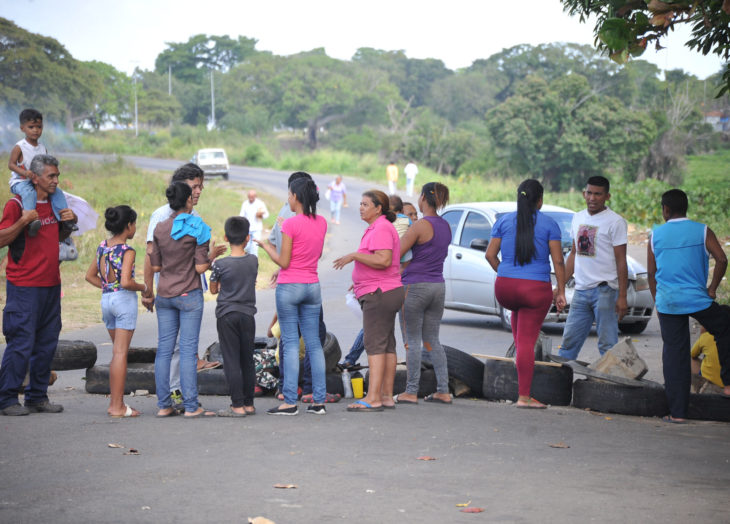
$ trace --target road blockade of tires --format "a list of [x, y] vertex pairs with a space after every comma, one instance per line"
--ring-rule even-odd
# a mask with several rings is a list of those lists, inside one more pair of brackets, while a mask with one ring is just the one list
[[[534, 371], [531, 389], [531, 396], [544, 404], [559, 406], [565, 406], [570, 405], [572, 395], [573, 375], [572, 368], [554, 363], [536, 361]], [[514, 359], [503, 357], [485, 356], [486, 360], [484, 365], [483, 382], [483, 397], [489, 400], [504, 400], [517, 401], [518, 395], [518, 380], [517, 371]]]
[[604, 381], [605, 380], [587, 378], [574, 381], [572, 406], [579, 408], [608, 413], [648, 417], [660, 417], [666, 415], [669, 411], [664, 387], [658, 383], [642, 380], [634, 381], [638, 384], [632, 386]]
[[86, 369], [94, 366], [97, 359], [97, 347], [91, 342], [80, 340], [60, 340], [59, 339], [51, 366], [51, 370], [60, 371]]

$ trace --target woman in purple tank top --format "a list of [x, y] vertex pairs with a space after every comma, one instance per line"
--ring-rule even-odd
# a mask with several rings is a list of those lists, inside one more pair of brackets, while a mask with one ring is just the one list
[[413, 257], [401, 276], [405, 291], [405, 300], [399, 315], [406, 353], [407, 365], [407, 383], [405, 392], [394, 397], [396, 403], [416, 404], [420, 380], [422, 345], [429, 354], [437, 378], [437, 392], [426, 397], [424, 401], [448, 404], [452, 402], [448, 387], [448, 373], [445, 352], [439, 340], [439, 329], [444, 309], [445, 293], [445, 284], [443, 276], [443, 265], [451, 239], [451, 231], [448, 223], [438, 215], [438, 211], [448, 203], [449, 193], [447, 186], [433, 182], [423, 185], [417, 204], [424, 217], [415, 222], [401, 239], [401, 256], [411, 249]]

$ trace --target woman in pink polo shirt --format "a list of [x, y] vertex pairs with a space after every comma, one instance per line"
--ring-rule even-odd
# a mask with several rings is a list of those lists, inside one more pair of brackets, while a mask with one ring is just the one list
[[327, 220], [315, 212], [319, 195], [315, 184], [311, 179], [301, 178], [293, 181], [289, 188], [288, 204], [296, 215], [284, 221], [281, 228], [282, 234], [281, 253], [277, 254], [276, 248], [268, 242], [264, 243], [255, 240], [281, 268], [277, 278], [276, 304], [284, 356], [284, 382], [283, 387], [284, 403], [267, 411], [273, 415], [294, 415], [298, 414], [297, 397], [299, 370], [299, 329], [304, 340], [311, 364], [313, 392], [313, 403], [306, 409], [309, 414], [325, 415], [326, 382], [324, 353], [319, 338], [319, 317], [321, 306], [321, 293], [317, 267], [322, 253], [327, 227]]
[[400, 239], [392, 223], [397, 216], [389, 208], [389, 197], [381, 191], [371, 190], [363, 194], [360, 204], [360, 216], [369, 226], [363, 235], [358, 251], [341, 257], [334, 261], [334, 269], [340, 269], [354, 260], [353, 287], [363, 312], [364, 345], [368, 356], [369, 372], [369, 387], [366, 397], [348, 406], [348, 411], [357, 412], [381, 411], [385, 408], [394, 408], [393, 386], [396, 370], [395, 318], [404, 301], [404, 292], [400, 276]]

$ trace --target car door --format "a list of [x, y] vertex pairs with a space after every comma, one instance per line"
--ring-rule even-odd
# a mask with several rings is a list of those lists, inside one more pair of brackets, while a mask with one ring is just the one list
[[452, 291], [452, 303], [455, 308], [477, 311], [485, 313], [496, 313], [497, 309], [494, 294], [494, 286], [496, 275], [485, 259], [485, 251], [471, 247], [473, 240], [488, 242], [491, 236], [491, 229], [492, 225], [487, 216], [479, 212], [471, 210], [467, 214], [460, 229], [458, 241], [453, 245], [450, 255], [450, 276]]
[[457, 233], [464, 211], [459, 209], [445, 211], [441, 216], [450, 226], [451, 234], [451, 242], [448, 248], [447, 258], [444, 261], [443, 271], [445, 283], [445, 302], [448, 303], [452, 301], [451, 270], [452, 266], [451, 262], [452, 258], [452, 253], [457, 243]]

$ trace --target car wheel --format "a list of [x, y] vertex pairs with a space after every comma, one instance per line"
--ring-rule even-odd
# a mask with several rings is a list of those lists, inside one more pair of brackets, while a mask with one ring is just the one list
[[[552, 364], [535, 364], [531, 390], [531, 396], [543, 403], [551, 405], [570, 405], [572, 395], [573, 373], [571, 367]], [[518, 397], [518, 381], [517, 370], [513, 359], [493, 357], [487, 359], [485, 363], [483, 383], [483, 396], [489, 400], [505, 400], [516, 401]]]
[[641, 321], [633, 323], [619, 323], [619, 329], [622, 333], [629, 334], [639, 334], [643, 332], [646, 328], [648, 324], [648, 320], [646, 321]]
[[68, 340], [58, 340], [56, 348], [51, 366], [51, 370], [60, 371], [82, 369], [86, 369], [94, 366], [97, 358], [97, 348], [92, 342], [77, 340], [72, 341]]
[[229, 179], [229, 175], [228, 173], [224, 173], [223, 175], [222, 173], [222, 177], [224, 180], [228, 180]]
[[500, 306], [499, 314], [501, 322], [502, 327], [507, 330], [511, 332], [511, 318], [512, 314], [511, 310], [506, 309]]

